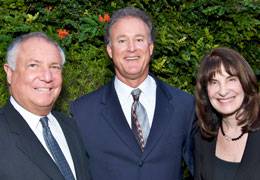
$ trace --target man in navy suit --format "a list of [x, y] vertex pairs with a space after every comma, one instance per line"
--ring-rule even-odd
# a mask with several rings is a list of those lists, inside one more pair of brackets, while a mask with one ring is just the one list
[[[62, 114], [52, 110], [54, 104], [60, 93], [62, 85], [62, 67], [65, 62], [65, 57], [61, 48], [44, 34], [40, 32], [36, 32], [23, 35], [15, 39], [8, 48], [7, 57], [7, 62], [4, 66], [11, 95], [10, 99], [4, 107], [0, 111], [0, 180], [15, 180], [19, 179], [30, 180], [89, 180], [86, 152], [85, 154], [84, 146], [77, 129], [76, 123]], [[47, 120], [49, 126], [42, 126], [41, 118]]]
[[[71, 110], [72, 114], [77, 121], [81, 131], [89, 159], [91, 177], [96, 180], [175, 180], [182, 179], [182, 160], [185, 161], [191, 172], [193, 171], [193, 150], [194, 118], [194, 100], [192, 96], [182, 91], [172, 87], [164, 83], [149, 73], [149, 65], [154, 47], [154, 30], [150, 18], [141, 10], [134, 8], [125, 8], [119, 10], [114, 13], [107, 27], [105, 38], [107, 45], [107, 52], [113, 62], [116, 76], [111, 82], [97, 90], [74, 101], [71, 105]], [[139, 127], [139, 134], [142, 140], [138, 140], [132, 130], [136, 128], [133, 123], [134, 111], [131, 110], [133, 106], [134, 101], [131, 93], [133, 89], [140, 89], [141, 93], [139, 97], [139, 101], [144, 107], [147, 117], [147, 124], [149, 124], [149, 134], [146, 141], [142, 136], [145, 130]]]

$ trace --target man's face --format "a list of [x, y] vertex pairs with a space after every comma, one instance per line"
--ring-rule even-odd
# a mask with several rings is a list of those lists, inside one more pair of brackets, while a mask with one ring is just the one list
[[7, 64], [4, 65], [4, 68], [7, 74], [7, 79], [10, 86], [10, 90], [12, 95], [17, 102], [23, 107], [27, 110], [35, 114], [40, 115], [44, 115], [48, 114], [51, 110], [55, 102], [58, 97], [61, 90], [62, 84], [62, 72], [61, 57], [59, 52], [57, 48], [53, 45], [49, 43], [43, 39], [34, 37], [27, 40], [21, 44], [18, 48], [16, 60], [16, 67], [14, 70]]
[[134, 86], [132, 82], [137, 82], [137, 85], [143, 81], [147, 76], [149, 71], [149, 67], [150, 57], [152, 55], [154, 46], [151, 40], [150, 33], [147, 25], [141, 20], [137, 18], [133, 17], [124, 17], [116, 22], [110, 29], [110, 42], [107, 46], [107, 51], [109, 55], [113, 60], [116, 76], [123, 82], [130, 86]]

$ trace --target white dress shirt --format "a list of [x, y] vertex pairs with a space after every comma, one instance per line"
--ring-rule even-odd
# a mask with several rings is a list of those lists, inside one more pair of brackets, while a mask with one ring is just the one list
[[131, 107], [133, 102], [133, 98], [131, 94], [132, 90], [138, 88], [142, 91], [139, 97], [139, 100], [146, 110], [148, 116], [150, 128], [151, 128], [152, 123], [155, 109], [156, 97], [156, 83], [154, 79], [150, 76], [148, 75], [146, 79], [137, 87], [133, 88], [125, 84], [116, 77], [115, 78], [114, 84], [116, 92], [118, 97], [124, 114], [131, 129]]
[[[41, 116], [36, 115], [28, 111], [18, 104], [13, 97], [10, 97], [10, 101], [11, 103], [14, 107], [20, 114], [27, 123], [45, 149], [52, 158], [54, 160], [51, 153], [46, 144], [43, 135], [43, 129], [42, 125], [40, 121]], [[76, 180], [76, 175], [74, 165], [66, 139], [60, 126], [58, 122], [54, 116], [50, 113], [47, 116], [49, 120], [48, 123], [50, 128], [53, 135], [60, 147], [70, 167], [75, 178]]]

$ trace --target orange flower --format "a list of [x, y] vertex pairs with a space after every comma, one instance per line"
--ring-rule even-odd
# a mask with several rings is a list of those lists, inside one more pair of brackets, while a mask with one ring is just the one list
[[109, 22], [110, 21], [110, 17], [108, 13], [105, 13], [103, 18], [102, 14], [101, 16], [100, 14], [98, 18], [99, 22], [104, 23]]
[[105, 13], [104, 16], [104, 22], [109, 22], [110, 21], [110, 17], [108, 13]]
[[65, 29], [57, 29], [57, 32], [60, 39], [62, 39], [69, 35], [69, 31]]
[[104, 18], [100, 15], [99, 16], [99, 22], [104, 22]]

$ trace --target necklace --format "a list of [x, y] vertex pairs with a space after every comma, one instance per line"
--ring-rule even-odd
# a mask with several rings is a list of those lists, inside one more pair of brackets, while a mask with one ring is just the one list
[[241, 134], [237, 137], [236, 138], [232, 138], [229, 136], [225, 134], [223, 129], [222, 122], [220, 126], [220, 127], [222, 135], [223, 135], [226, 140], [231, 141], [236, 141], [240, 139], [244, 134], [242, 131]]

